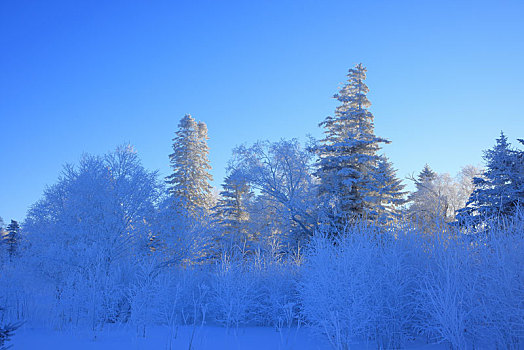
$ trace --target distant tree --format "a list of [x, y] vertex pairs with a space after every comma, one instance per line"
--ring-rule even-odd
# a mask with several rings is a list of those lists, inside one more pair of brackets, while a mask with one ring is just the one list
[[173, 141], [173, 153], [169, 157], [173, 173], [166, 178], [169, 193], [176, 198], [176, 202], [195, 215], [202, 209], [209, 209], [212, 205], [212, 188], [209, 182], [213, 179], [209, 171], [211, 168], [208, 158], [209, 148], [207, 145], [208, 138], [206, 125], [202, 122], [198, 122], [188, 114], [183, 117], [179, 124], [179, 128]]
[[426, 164], [416, 179], [412, 178], [415, 184], [416, 190], [409, 195], [408, 200], [411, 203], [408, 212], [410, 216], [424, 222], [433, 222], [438, 215], [439, 210], [441, 204], [439, 200], [443, 200], [435, 184], [438, 174], [432, 170], [428, 164]]
[[466, 207], [459, 212], [459, 221], [476, 223], [484, 219], [492, 217], [501, 217], [513, 215], [524, 202], [524, 160], [523, 151], [512, 148], [502, 131], [500, 136], [496, 141], [496, 145], [491, 149], [484, 152], [484, 159], [486, 163], [486, 168], [481, 177], [473, 178], [474, 190], [469, 199]]
[[366, 68], [360, 63], [353, 68], [349, 70], [348, 81], [334, 97], [342, 104], [335, 109], [335, 115], [327, 117], [320, 125], [325, 129], [325, 137], [314, 149], [318, 157], [318, 169], [316, 174], [320, 179], [319, 193], [324, 199], [329, 211], [333, 212], [335, 221], [342, 225], [346, 218], [362, 218], [373, 207], [372, 198], [366, 198], [365, 192], [372, 179], [372, 170], [376, 168], [380, 160], [378, 153], [380, 143], [390, 143], [385, 139], [374, 136], [374, 115], [367, 109], [371, 105], [366, 95], [369, 90], [364, 81], [366, 77]]
[[[0, 216], [0, 266], [1, 264], [3, 259], [2, 259], [4, 254], [7, 250], [7, 246], [6, 242], [7, 233], [4, 229], [4, 225], [5, 225], [3, 220]], [[1, 312], [1, 307], [0, 310]]]
[[468, 201], [470, 196], [474, 190], [474, 178], [482, 176], [484, 170], [480, 167], [471, 165], [466, 165], [461, 169], [456, 178], [457, 194], [455, 207], [457, 211], [465, 207]]
[[412, 178], [415, 183], [416, 190], [408, 196], [408, 200], [410, 204], [408, 211], [409, 216], [422, 224], [431, 226], [439, 222], [452, 222], [455, 218], [456, 212], [465, 206], [467, 199], [473, 190], [472, 183], [473, 177], [478, 175], [482, 171], [477, 167], [470, 165], [463, 167], [457, 176], [453, 177], [448, 174], [437, 174], [426, 164], [416, 179]]
[[15, 255], [19, 241], [20, 237], [20, 227], [17, 221], [13, 220], [12, 219], [10, 223], [7, 227], [6, 230], [6, 234], [4, 237], [5, 242], [7, 245], [7, 250], [10, 258], [11, 258]]
[[399, 219], [401, 214], [400, 208], [405, 202], [405, 196], [407, 192], [403, 191], [405, 186], [400, 179], [397, 178], [396, 171], [393, 167], [392, 163], [383, 155], [379, 160], [376, 168], [370, 172], [371, 180], [363, 191], [366, 201], [370, 204], [365, 215], [370, 219], [380, 224], [384, 224], [391, 223]]
[[5, 224], [1, 216], [0, 219], [0, 245], [4, 243], [6, 232], [4, 230], [4, 226]]
[[425, 165], [423, 169], [419, 174], [418, 177], [418, 181], [416, 184], [417, 189], [423, 188], [423, 184], [428, 181], [432, 181], [436, 179], [437, 175], [437, 173], [432, 170], [427, 163]]
[[449, 223], [455, 219], [456, 211], [464, 207], [465, 205], [464, 196], [461, 192], [460, 178], [453, 178], [448, 172], [443, 174], [438, 174], [436, 178], [433, 182], [433, 199], [434, 217]]

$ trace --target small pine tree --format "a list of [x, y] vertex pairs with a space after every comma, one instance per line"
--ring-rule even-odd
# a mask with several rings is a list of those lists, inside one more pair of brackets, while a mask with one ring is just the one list
[[500, 136], [496, 141], [496, 145], [491, 149], [484, 152], [484, 159], [486, 163], [486, 169], [481, 177], [475, 177], [473, 181], [475, 188], [469, 199], [466, 207], [459, 211], [458, 218], [460, 222], [469, 222], [476, 223], [483, 219], [492, 217], [509, 216], [514, 214], [519, 206], [522, 206], [524, 202], [524, 159], [523, 152], [512, 148], [502, 131]]
[[7, 233], [4, 238], [7, 245], [7, 250], [10, 258], [12, 258], [16, 253], [18, 244], [20, 237], [20, 227], [17, 221], [13, 220], [11, 220], [10, 224], [7, 226], [6, 231]]
[[325, 129], [325, 137], [314, 149], [318, 156], [318, 169], [316, 174], [320, 179], [319, 194], [324, 198], [329, 210], [334, 212], [334, 220], [337, 225], [344, 225], [345, 219], [363, 217], [375, 205], [365, 197], [365, 191], [372, 179], [372, 172], [377, 166], [380, 158], [377, 154], [380, 143], [389, 143], [388, 140], [374, 136], [374, 115], [367, 109], [371, 105], [366, 95], [369, 90], [364, 81], [366, 77], [366, 69], [361, 63], [349, 70], [347, 82], [334, 97], [342, 104], [335, 109], [335, 115], [328, 117], [319, 125]]
[[423, 184], [434, 180], [437, 178], [437, 174], [431, 169], [427, 163], [426, 163], [422, 171], [419, 173], [417, 181], [415, 184], [418, 190], [424, 187]]
[[407, 201], [411, 203], [408, 213], [412, 218], [424, 223], [433, 223], [437, 217], [439, 211], [438, 207], [439, 195], [435, 182], [437, 180], [438, 174], [432, 170], [428, 164], [427, 163], [418, 175], [416, 179], [414, 179], [416, 190], [409, 195]]
[[189, 115], [185, 115], [181, 120], [179, 124], [179, 128], [173, 141], [173, 153], [169, 157], [173, 173], [166, 178], [169, 192], [188, 212], [194, 215], [200, 211], [209, 209], [212, 204], [212, 188], [209, 182], [213, 180], [209, 171], [211, 168], [208, 158], [209, 150], [207, 143], [208, 138], [206, 125], [202, 122], [197, 122]]
[[253, 199], [254, 195], [251, 189], [250, 185], [240, 172], [234, 171], [227, 176], [222, 186], [223, 190], [220, 193], [220, 197], [217, 204], [214, 209], [214, 215], [221, 229], [219, 240], [230, 246], [234, 244], [243, 244], [249, 240], [249, 231], [248, 226], [250, 215], [248, 209]]

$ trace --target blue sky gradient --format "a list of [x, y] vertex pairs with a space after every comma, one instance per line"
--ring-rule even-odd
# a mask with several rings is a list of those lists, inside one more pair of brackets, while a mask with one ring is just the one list
[[46, 185], [55, 183], [64, 163], [75, 163], [83, 152], [102, 154], [125, 142], [134, 144], [146, 168], [159, 170], [162, 177], [169, 173], [168, 156], [179, 119], [187, 112], [208, 125], [215, 187], [221, 184], [233, 146], [263, 139], [322, 137], [318, 124], [337, 106], [332, 96], [344, 80], [348, 68], [361, 61], [368, 67], [368, 83], [377, 134], [393, 142], [384, 148], [402, 177], [419, 172], [426, 162], [437, 171], [455, 174], [465, 164], [481, 165], [482, 150], [492, 147], [502, 129], [514, 145], [516, 137], [524, 138], [523, 108], [524, 100], [524, 1], [518, 1], [179, 1], [21, 1], [0, 2], [0, 155], [3, 169], [0, 173], [0, 217], [23, 220], [27, 207], [40, 198]]

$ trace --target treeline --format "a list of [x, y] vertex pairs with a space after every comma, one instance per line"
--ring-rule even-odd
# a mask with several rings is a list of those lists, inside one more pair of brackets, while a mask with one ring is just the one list
[[[333, 116], [328, 116], [318, 125], [324, 129], [324, 138], [301, 145], [297, 140], [263, 141], [235, 147], [220, 191], [214, 190], [211, 181], [207, 127], [188, 114], [181, 119], [173, 141], [173, 152], [169, 156], [172, 172], [163, 182], [156, 173], [144, 169], [131, 146], [124, 146], [105, 156], [84, 156], [77, 166], [67, 164], [57, 184], [46, 189], [43, 199], [33, 205], [26, 219], [24, 231], [31, 235], [30, 226], [49, 219], [48, 206], [56, 207], [55, 216], [63, 209], [65, 199], [77, 203], [70, 210], [79, 210], [83, 200], [88, 200], [87, 209], [75, 214], [80, 218], [88, 217], [93, 226], [98, 218], [100, 226], [105, 226], [104, 215], [87, 212], [89, 208], [104, 208], [109, 200], [122, 207], [112, 210], [122, 218], [117, 230], [111, 226], [108, 230], [128, 234], [130, 225], [148, 240], [148, 249], [159, 250], [170, 247], [169, 238], [193, 230], [206, 231], [205, 239], [213, 241], [209, 247], [216, 253], [235, 245], [243, 246], [247, 249], [266, 249], [269, 242], [277, 242], [288, 250], [307, 243], [314, 232], [327, 225], [340, 231], [349, 224], [362, 221], [387, 229], [407, 219], [426, 229], [445, 223], [473, 223], [485, 218], [511, 215], [523, 201], [523, 151], [512, 148], [502, 132], [494, 148], [485, 152], [486, 170], [467, 165], [454, 178], [447, 174], [437, 174], [426, 164], [419, 174], [410, 178], [416, 189], [411, 193], [407, 192], [392, 163], [381, 151], [381, 146], [391, 142], [374, 134], [374, 115], [369, 111], [368, 88], [365, 83], [366, 69], [361, 63], [349, 70], [346, 83], [334, 97], [340, 102]], [[20, 235], [19, 228], [3, 230], [4, 236], [12, 255]], [[76, 186], [83, 188], [82, 193], [71, 193]], [[89, 202], [96, 199], [101, 203], [93, 207]], [[119, 187], [102, 190], [105, 186]]]
[[466, 166], [456, 178], [434, 172], [428, 165], [414, 178], [416, 190], [408, 194], [389, 159], [379, 152], [389, 141], [374, 134], [374, 118], [368, 109], [366, 69], [360, 64], [349, 70], [348, 81], [334, 97], [340, 102], [334, 113], [319, 124], [325, 131], [324, 138], [302, 146], [297, 140], [263, 141], [235, 147], [220, 194], [211, 188], [207, 126], [187, 114], [180, 122], [169, 158], [173, 172], [165, 179], [144, 168], [132, 146], [123, 146], [104, 156], [84, 155], [77, 165], [66, 165], [57, 183], [45, 189], [43, 197], [30, 208], [21, 228], [15, 221], [1, 232], [0, 257], [0, 324], [24, 320], [31, 324], [59, 328], [88, 327], [95, 332], [112, 323], [132, 325], [145, 337], [147, 326], [216, 323], [229, 327], [243, 325], [271, 325], [278, 329], [305, 323], [327, 336], [335, 348], [347, 348], [353, 341], [374, 341], [379, 347], [398, 348], [421, 336], [436, 342], [446, 341], [458, 349], [488, 342], [498, 347], [517, 347], [522, 344], [524, 312], [524, 282], [522, 249], [523, 221], [520, 212], [524, 196], [524, 151], [512, 148], [502, 133], [494, 148], [485, 152], [485, 170]]

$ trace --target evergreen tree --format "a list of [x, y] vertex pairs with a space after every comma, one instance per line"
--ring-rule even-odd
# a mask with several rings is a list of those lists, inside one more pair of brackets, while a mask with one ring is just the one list
[[373, 169], [377, 168], [380, 158], [377, 154], [380, 143], [389, 143], [388, 140], [374, 136], [374, 115], [367, 110], [371, 104], [366, 96], [369, 90], [364, 81], [366, 77], [366, 69], [361, 63], [349, 70], [347, 82], [334, 97], [342, 104], [336, 108], [334, 116], [329, 116], [319, 125], [325, 129], [325, 137], [318, 146], [313, 147], [319, 158], [317, 163], [318, 167], [316, 174], [320, 179], [319, 192], [328, 206], [328, 210], [333, 212], [335, 222], [343, 225], [344, 218], [353, 218], [364, 217], [373, 207], [373, 200], [365, 195], [366, 190], [371, 186]]
[[242, 244], [250, 239], [248, 226], [250, 215], [248, 210], [254, 195], [248, 182], [244, 176], [239, 171], [234, 171], [227, 176], [222, 186], [223, 189], [220, 193], [220, 197], [217, 204], [214, 209], [215, 215], [221, 229], [221, 237], [218, 239], [229, 245], [236, 244]]
[[209, 209], [212, 204], [212, 188], [209, 182], [213, 179], [209, 171], [211, 168], [208, 158], [209, 150], [207, 143], [208, 138], [206, 125], [202, 122], [198, 122], [189, 115], [185, 115], [181, 120], [179, 124], [179, 128], [173, 141], [173, 153], [169, 157], [173, 173], [166, 178], [169, 192], [187, 211], [193, 215], [203, 209]]
[[496, 145], [491, 149], [484, 152], [484, 159], [486, 163], [486, 169], [481, 177], [474, 178], [473, 181], [475, 188], [469, 199], [466, 208], [459, 211], [458, 219], [462, 222], [471, 222], [476, 223], [483, 219], [496, 216], [508, 216], [514, 214], [519, 206], [522, 206], [524, 202], [524, 161], [523, 152], [512, 148], [505, 135], [501, 132], [500, 136], [496, 141]]
[[397, 220], [400, 216], [400, 206], [405, 203], [405, 196], [407, 192], [403, 191], [404, 187], [401, 180], [397, 178], [395, 169], [387, 157], [383, 156], [379, 160], [376, 168], [371, 173], [372, 180], [366, 191], [366, 200], [371, 204], [367, 211], [367, 217], [381, 224], [386, 224]]
[[15, 255], [20, 237], [20, 227], [17, 221], [13, 220], [12, 219], [9, 225], [8, 225], [6, 229], [7, 233], [4, 238], [7, 245], [7, 250], [9, 254], [10, 259], [11, 258]]

